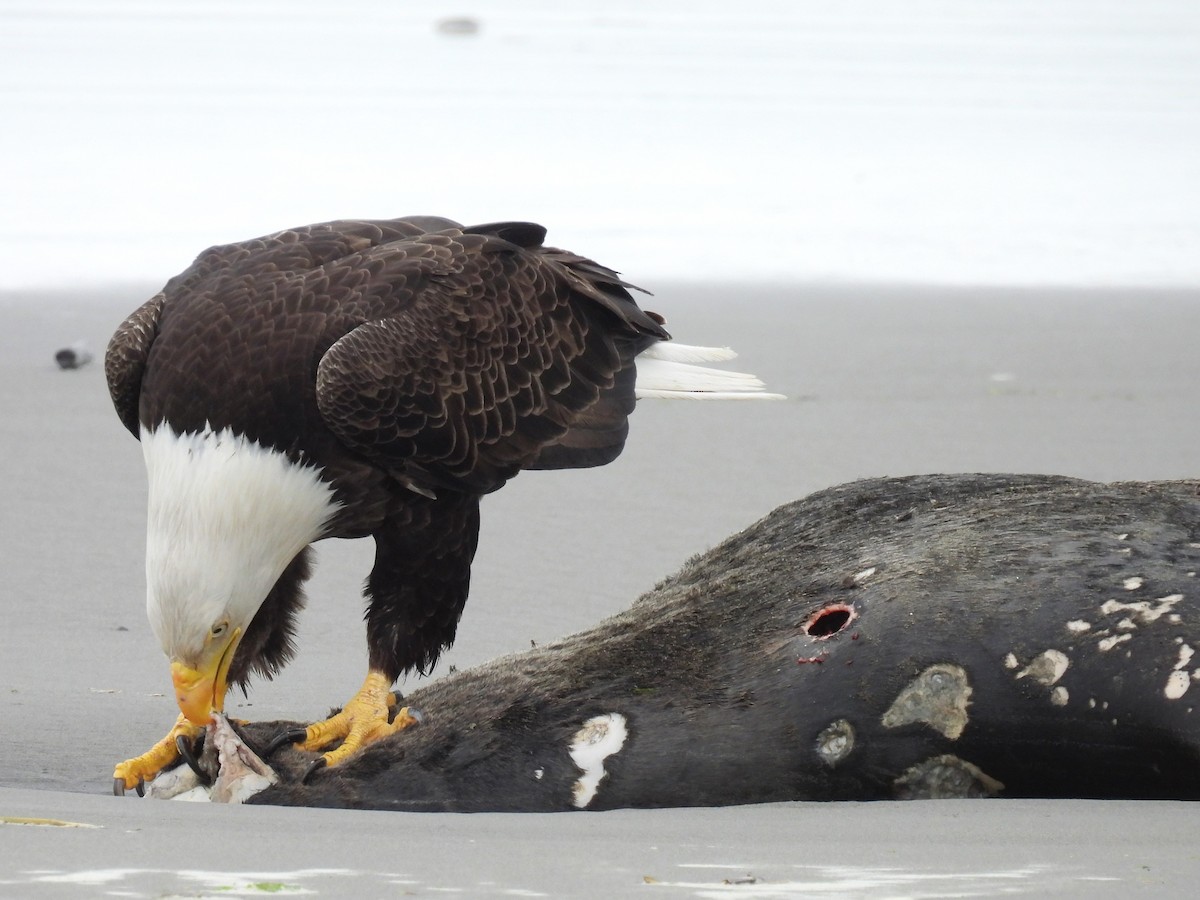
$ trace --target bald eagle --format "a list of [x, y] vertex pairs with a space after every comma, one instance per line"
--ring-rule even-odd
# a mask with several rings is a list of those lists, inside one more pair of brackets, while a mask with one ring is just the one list
[[119, 792], [151, 779], [177, 758], [179, 741], [194, 739], [223, 704], [228, 687], [275, 674], [293, 655], [292, 637], [313, 541], [328, 537], [373, 537], [377, 554], [365, 587], [369, 667], [363, 686], [338, 715], [309, 727], [301, 745], [310, 751], [341, 743], [321, 758], [334, 766], [360, 747], [414, 723], [405, 710], [388, 722], [391, 684], [406, 671], [427, 672], [453, 640], [467, 596], [482, 497], [523, 470], [602, 466], [621, 453], [636, 396], [767, 397], [752, 376], [692, 365], [730, 352], [671, 345], [661, 317], [639, 308], [617, 273], [579, 255], [543, 246], [545, 228], [520, 222], [464, 227], [447, 219], [423, 217], [325, 222], [208, 250], [121, 324], [108, 346], [104, 369], [121, 423], [141, 442], [149, 482], [146, 560], [148, 618], [169, 662], [180, 715], [168, 734], [145, 754], [116, 765], [113, 782]]

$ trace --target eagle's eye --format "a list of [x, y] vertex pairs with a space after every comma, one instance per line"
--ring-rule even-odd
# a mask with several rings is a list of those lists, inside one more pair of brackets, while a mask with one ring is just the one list
[[215, 639], [221, 637], [228, 629], [228, 621], [221, 621], [214, 624], [211, 628], [210, 637]]

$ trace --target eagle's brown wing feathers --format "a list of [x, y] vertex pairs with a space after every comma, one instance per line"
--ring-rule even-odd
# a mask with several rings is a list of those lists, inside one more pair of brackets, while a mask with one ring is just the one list
[[409, 217], [395, 220], [342, 220], [299, 227], [232, 244], [214, 246], [200, 253], [189, 268], [168, 282], [164, 290], [168, 296], [202, 288], [206, 292], [219, 292], [224, 285], [251, 277], [258, 284], [265, 286], [275, 279], [291, 279], [346, 259], [375, 247], [415, 238], [426, 232], [426, 225], [439, 224], [443, 227], [456, 227], [456, 223], [431, 217]]
[[142, 380], [150, 347], [158, 333], [158, 320], [167, 295], [161, 291], [137, 309], [118, 327], [110, 341], [105, 356], [105, 372], [111, 398], [122, 423], [135, 437], [139, 437], [139, 404]]
[[658, 323], [636, 307], [616, 275], [577, 257], [540, 250], [540, 226], [505, 223], [458, 232], [427, 235], [394, 246], [380, 246], [328, 267], [322, 275], [334, 282], [342, 265], [371, 273], [371, 284], [357, 286], [362, 299], [343, 303], [342, 309], [390, 305], [395, 312], [363, 323], [331, 345], [317, 368], [317, 401], [325, 422], [343, 442], [429, 490], [445, 487], [481, 493], [496, 489], [521, 468], [596, 464], [614, 457], [624, 439], [625, 419], [632, 407], [633, 356], [664, 333]]
[[[173, 303], [219, 301], [222, 310], [247, 309], [292, 296], [300, 308], [325, 311], [325, 338], [317, 343], [316, 400], [322, 419], [345, 445], [425, 487], [484, 492], [495, 489], [519, 469], [598, 465], [615, 458], [623, 444], [633, 400], [633, 357], [651, 342], [668, 337], [657, 318], [637, 307], [617, 274], [581, 256], [541, 246], [546, 230], [532, 223], [508, 222], [464, 228], [447, 219], [418, 216], [386, 221], [339, 221], [292, 229], [244, 242], [209, 248], [118, 328], [106, 353], [106, 372], [112, 398], [123, 424], [137, 436], [142, 379], [161, 316]], [[189, 361], [198, 337], [173, 349], [171, 365], [189, 369], [178, 378], [203, 378]], [[235, 324], [214, 320], [211, 328], [230, 330]], [[293, 326], [280, 319], [279, 332]]]
[[[261, 292], [279, 283], [303, 277], [317, 268], [375, 246], [419, 236], [432, 228], [459, 228], [452, 220], [433, 217], [415, 216], [387, 221], [339, 221], [301, 227], [234, 244], [214, 246], [202, 252], [187, 269], [167, 282], [163, 290], [132, 313], [116, 330], [106, 350], [105, 368], [110, 394], [121, 422], [135, 437], [139, 435], [139, 402], [143, 375], [150, 348], [158, 332], [158, 322], [165, 305], [174, 298], [202, 293], [213, 296], [232, 293]], [[350, 280], [368, 281], [370, 272], [341, 269]]]

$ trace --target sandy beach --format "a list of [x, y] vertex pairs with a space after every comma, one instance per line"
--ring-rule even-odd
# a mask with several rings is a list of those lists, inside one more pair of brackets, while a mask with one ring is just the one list
[[[228, 896], [276, 889], [325, 895], [456, 892], [479, 896], [617, 896], [654, 891], [666, 896], [954, 895], [1062, 891], [1091, 896], [1180, 891], [1200, 874], [1189, 840], [1200, 820], [1190, 804], [1003, 800], [900, 804], [785, 804], [712, 810], [627, 811], [558, 816], [422, 815], [211, 807], [108, 797], [112, 765], [154, 741], [174, 718], [168, 674], [143, 612], [144, 473], [138, 447], [112, 413], [99, 361], [75, 371], [57, 370], [54, 351], [82, 339], [99, 355], [112, 328], [153, 286], [95, 292], [0, 294], [5, 495], [0, 525], [8, 570], [0, 725], [0, 816], [60, 819], [98, 828], [5, 826], [0, 896]], [[432, 677], [582, 629], [624, 607], [687, 559], [789, 500], [831, 485], [872, 475], [970, 471], [1043, 472], [1103, 480], [1193, 478], [1200, 431], [1194, 388], [1200, 381], [1200, 296], [1184, 291], [1057, 291], [877, 286], [765, 286], [660, 284], [646, 306], [664, 312], [677, 339], [738, 348], [739, 364], [791, 398], [775, 404], [641, 404], [626, 453], [614, 465], [595, 471], [525, 474], [487, 501], [472, 593], [456, 644]], [[299, 637], [299, 658], [278, 678], [229, 703], [233, 714], [249, 718], [312, 718], [347, 697], [360, 681], [365, 656], [358, 593], [372, 550], [362, 541], [323, 543]]]

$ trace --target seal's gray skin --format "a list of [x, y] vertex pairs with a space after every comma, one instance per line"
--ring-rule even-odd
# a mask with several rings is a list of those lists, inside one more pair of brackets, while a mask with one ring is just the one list
[[[300, 780], [314, 756], [286, 746], [269, 759], [280, 780], [251, 798], [254, 803], [416, 810], [557, 810], [735, 804], [767, 801], [986, 796], [1200, 798], [1200, 642], [1200, 482], [1101, 484], [1047, 476], [955, 475], [868, 480], [834, 488], [786, 505], [689, 564], [622, 613], [577, 636], [438, 680], [407, 698], [426, 713], [427, 723], [370, 746], [342, 766]], [[293, 723], [255, 723], [244, 734], [259, 747]]]

